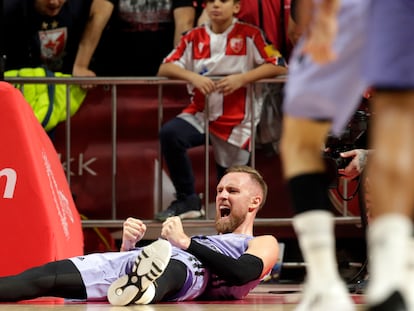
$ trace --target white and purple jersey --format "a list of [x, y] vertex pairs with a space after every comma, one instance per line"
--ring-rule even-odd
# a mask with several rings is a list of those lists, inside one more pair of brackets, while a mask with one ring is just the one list
[[[257, 279], [243, 285], [237, 286], [232, 284], [210, 272], [209, 281], [205, 290], [201, 296], [202, 299], [211, 300], [219, 300], [242, 299], [255, 287], [258, 285], [261, 280]], [[207, 246], [216, 251], [235, 259], [239, 258], [243, 254], [245, 253], [248, 247], [248, 242], [254, 237], [240, 234], [223, 234], [214, 236], [200, 237], [197, 241], [201, 244]]]
[[364, 75], [370, 85], [376, 88], [397, 89], [413, 89], [414, 87], [414, 13], [414, 1], [410, 0], [376, 0], [371, 2], [367, 30], [369, 34], [367, 38], [367, 46], [364, 52]]
[[[135, 261], [138, 255], [141, 251], [141, 247], [125, 252], [116, 252], [98, 253], [70, 258], [79, 271], [86, 288], [87, 296], [87, 300], [106, 300], [108, 287], [117, 279], [131, 272]], [[205, 299], [216, 299], [220, 298], [233, 299], [239, 299], [244, 297], [260, 280], [249, 283], [243, 286], [229, 286], [224, 282], [220, 280], [207, 269], [203, 265], [194, 255], [173, 246], [171, 259], [179, 260], [187, 266], [187, 277], [184, 285], [181, 291], [168, 299], [170, 301], [178, 301], [193, 300], [201, 296]], [[217, 252], [231, 257], [236, 259], [242, 255], [246, 250], [248, 246], [248, 241], [254, 237], [249, 235], [231, 234], [222, 234], [224, 235], [204, 236], [198, 236], [193, 238], [201, 244], [209, 247]]]

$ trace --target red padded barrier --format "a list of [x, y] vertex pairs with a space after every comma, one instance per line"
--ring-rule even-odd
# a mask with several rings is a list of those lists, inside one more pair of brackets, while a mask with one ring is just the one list
[[0, 267], [0, 275], [8, 275], [17, 273], [25, 269], [51, 261], [83, 254], [83, 237], [80, 218], [73, 201], [62, 166], [55, 150], [49, 138], [35, 117], [32, 110], [19, 91], [9, 84], [4, 82], [0, 82], [0, 142], [1, 146], [0, 159]]

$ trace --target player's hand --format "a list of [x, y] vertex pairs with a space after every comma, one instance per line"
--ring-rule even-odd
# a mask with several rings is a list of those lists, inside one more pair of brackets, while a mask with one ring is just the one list
[[145, 234], [147, 228], [145, 224], [139, 219], [138, 219], [131, 217], [127, 218], [123, 225], [123, 231], [122, 240], [121, 251], [126, 251], [131, 249], [134, 248], [136, 243], [142, 239]]
[[173, 216], [175, 217], [170, 217], [166, 219], [162, 225], [161, 237], [169, 241], [172, 245], [182, 249], [187, 249], [189, 246], [191, 241], [190, 237], [185, 234], [182, 224], [181, 219], [177, 216]]

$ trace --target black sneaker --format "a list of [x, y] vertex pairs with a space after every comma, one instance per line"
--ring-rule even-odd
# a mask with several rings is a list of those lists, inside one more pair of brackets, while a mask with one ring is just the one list
[[194, 194], [183, 198], [177, 197], [177, 200], [174, 200], [166, 210], [160, 212], [155, 215], [155, 219], [161, 221], [165, 221], [169, 217], [178, 216], [182, 219], [189, 219], [200, 218], [204, 216], [204, 210], [201, 209], [201, 200], [198, 195]]
[[131, 304], [150, 304], [155, 295], [155, 290], [154, 281], [163, 273], [169, 262], [171, 255], [171, 245], [167, 240], [160, 239], [143, 248], [141, 253], [137, 257], [131, 273], [123, 276], [118, 279], [111, 284], [108, 290], [107, 295], [108, 300], [112, 305], [123, 306]]

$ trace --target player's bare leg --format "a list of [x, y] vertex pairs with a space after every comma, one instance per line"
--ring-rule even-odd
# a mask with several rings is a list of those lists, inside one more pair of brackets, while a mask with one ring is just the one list
[[[412, 289], [414, 285], [406, 282], [409, 242], [412, 235], [412, 224], [411, 220], [414, 204], [414, 141], [412, 137], [414, 130], [414, 91], [378, 91], [375, 96], [374, 105], [374, 113], [372, 129], [372, 148], [376, 151], [368, 170], [370, 178], [373, 203], [373, 208], [372, 212], [373, 220], [370, 225], [368, 234], [370, 280], [367, 292], [367, 301], [369, 305], [374, 306], [372, 310], [385, 310], [391, 306], [394, 310], [398, 304], [404, 304], [403, 300], [412, 294], [407, 294], [406, 289]], [[378, 309], [382, 305], [384, 309]], [[406, 310], [412, 310], [412, 306]]]
[[286, 116], [284, 120], [283, 136], [281, 144], [282, 157], [285, 177], [288, 182], [292, 197], [292, 201], [296, 214], [293, 223], [304, 259], [307, 265], [307, 278], [301, 303], [297, 307], [296, 311], [309, 311], [313, 310], [324, 311], [330, 310], [351, 311], [354, 307], [338, 271], [335, 248], [334, 225], [333, 217], [329, 208], [328, 185], [322, 153], [324, 142], [330, 128], [330, 122], [320, 122]]

